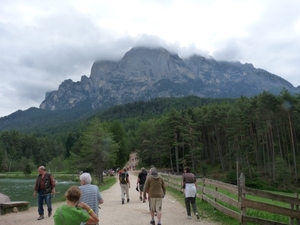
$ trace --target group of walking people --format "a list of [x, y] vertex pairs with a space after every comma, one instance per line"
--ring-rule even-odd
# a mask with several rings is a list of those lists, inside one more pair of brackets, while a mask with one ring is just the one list
[[[65, 194], [66, 200], [66, 204], [57, 208], [53, 216], [55, 225], [92, 224], [98, 224], [99, 220], [98, 216], [99, 208], [99, 204], [102, 204], [104, 201], [99, 190], [98, 186], [91, 184], [92, 179], [90, 173], [82, 173], [80, 176], [80, 186], [73, 186], [68, 189]], [[149, 173], [143, 167], [137, 177], [136, 189], [139, 193], [140, 200], [143, 202], [149, 201], [149, 208], [151, 219], [150, 224], [155, 224], [155, 216], [157, 216], [157, 225], [161, 225], [162, 209], [162, 201], [166, 193], [166, 186], [163, 178], [158, 173], [155, 167], [151, 165]], [[47, 173], [44, 166], [40, 166], [38, 169], [39, 175], [36, 182], [33, 195], [35, 196], [38, 192], [38, 211], [39, 215], [38, 220], [44, 219], [44, 215], [43, 202], [45, 201], [48, 211], [48, 217], [52, 216], [51, 196], [55, 194], [55, 182], [53, 176]], [[200, 218], [197, 210], [196, 203], [197, 184], [195, 175], [191, 172], [189, 167], [185, 167], [182, 179], [182, 189], [184, 193], [185, 199], [187, 218], [191, 219], [191, 206], [198, 220]], [[126, 168], [119, 172], [119, 182], [121, 190], [121, 200], [122, 204], [131, 202], [130, 201], [129, 193], [130, 183], [129, 175]]]
[[[161, 225], [161, 220], [162, 200], [166, 193], [166, 188], [165, 183], [162, 177], [158, 175], [156, 168], [152, 165], [148, 174], [144, 167], [142, 167], [137, 179], [136, 185], [136, 189], [139, 193], [139, 197], [142, 202], [144, 202], [148, 199], [149, 203], [149, 207], [151, 218], [150, 224], [155, 224], [155, 220], [154, 218], [157, 214], [157, 225]], [[125, 166], [121, 172], [120, 170], [119, 178], [119, 182], [121, 189], [121, 201], [123, 205], [125, 202], [125, 195], [127, 199], [127, 203], [131, 202], [129, 196], [130, 180], [129, 175]]]
[[[98, 186], [91, 184], [92, 180], [90, 173], [82, 173], [79, 178], [80, 180], [80, 186], [72, 186], [67, 190], [65, 194], [66, 200], [66, 204], [58, 207], [55, 212], [53, 216], [54, 222], [55, 225], [71, 225], [98, 224], [99, 220], [98, 216], [99, 214], [99, 204], [102, 204], [104, 201], [99, 190]], [[33, 196], [37, 196], [35, 195], [38, 194], [38, 211], [39, 215], [38, 220], [44, 219], [44, 213], [43, 202], [45, 201], [47, 207], [48, 213], [48, 217], [51, 217], [52, 213], [52, 208], [51, 199], [55, 192], [55, 183], [54, 179], [52, 175], [47, 173], [45, 166], [41, 166], [37, 169], [39, 174], [35, 184]]]

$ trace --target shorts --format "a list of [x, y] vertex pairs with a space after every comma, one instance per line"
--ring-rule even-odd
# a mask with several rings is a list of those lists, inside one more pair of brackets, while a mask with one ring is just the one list
[[139, 184], [139, 188], [140, 192], [143, 192], [144, 184]]
[[157, 212], [162, 210], [162, 198], [150, 198], [149, 205], [149, 207], [150, 211]]

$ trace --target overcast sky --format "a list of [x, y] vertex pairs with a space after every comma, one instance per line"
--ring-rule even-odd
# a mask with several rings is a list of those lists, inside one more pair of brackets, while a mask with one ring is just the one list
[[217, 60], [239, 61], [251, 63], [257, 68], [262, 68], [287, 80], [296, 87], [300, 84], [300, 0], [294, 0], [125, 0], [53, 0], [49, 1], [39, 0], [0, 0], [0, 70], [1, 74], [0, 91], [0, 117], [8, 115], [20, 109], [25, 110], [31, 107], [38, 107], [44, 99], [47, 91], [57, 90], [59, 85], [67, 78], [78, 82], [82, 75], [90, 76], [90, 70], [94, 61], [101, 59], [119, 60], [129, 49], [137, 45], [161, 46], [184, 57], [194, 53], [205, 56], [211, 56]]

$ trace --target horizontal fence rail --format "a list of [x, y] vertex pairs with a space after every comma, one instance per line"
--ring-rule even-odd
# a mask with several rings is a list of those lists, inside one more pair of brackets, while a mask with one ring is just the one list
[[[295, 197], [290, 196], [286, 196], [265, 191], [253, 189], [245, 187], [245, 178], [242, 173], [238, 181], [238, 185], [234, 185], [206, 178], [197, 178], [197, 198], [207, 202], [217, 210], [235, 219], [240, 222], [240, 224], [245, 225], [249, 223], [253, 224], [270, 225], [293, 225], [295, 224], [300, 225], [300, 213], [299, 209], [300, 201], [296, 193]], [[182, 191], [182, 176], [179, 175], [163, 174], [164, 179], [168, 186], [177, 190]], [[274, 220], [269, 218], [265, 218], [258, 216], [252, 216], [251, 209], [254, 215], [260, 215], [261, 212], [279, 215], [285, 217], [286, 223]], [[252, 200], [255, 199], [260, 198], [259, 200]]]

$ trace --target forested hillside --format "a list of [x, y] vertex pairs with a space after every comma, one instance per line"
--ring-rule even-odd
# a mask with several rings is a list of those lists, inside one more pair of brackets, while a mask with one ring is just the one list
[[0, 134], [0, 152], [1, 172], [18, 170], [28, 164], [33, 169], [42, 164], [52, 169], [77, 171], [87, 169], [96, 173], [100, 176], [102, 169], [122, 166], [128, 159], [129, 152], [137, 152], [141, 162], [146, 167], [153, 164], [158, 167], [169, 168], [175, 172], [181, 172], [183, 166], [188, 165], [200, 176], [212, 177], [234, 183], [236, 179], [237, 161], [239, 172], [245, 172], [248, 184], [253, 187], [275, 187], [284, 189], [297, 187], [299, 183], [299, 171], [300, 154], [299, 150], [300, 136], [300, 96], [283, 91], [280, 95], [276, 96], [266, 92], [252, 98], [242, 97], [233, 101], [205, 101], [197, 106], [187, 106], [181, 101], [182, 108], [165, 107], [161, 101], [145, 103], [139, 102], [113, 108], [95, 115], [76, 128], [72, 126], [64, 132], [49, 133], [36, 135], [14, 131], [5, 131]]

